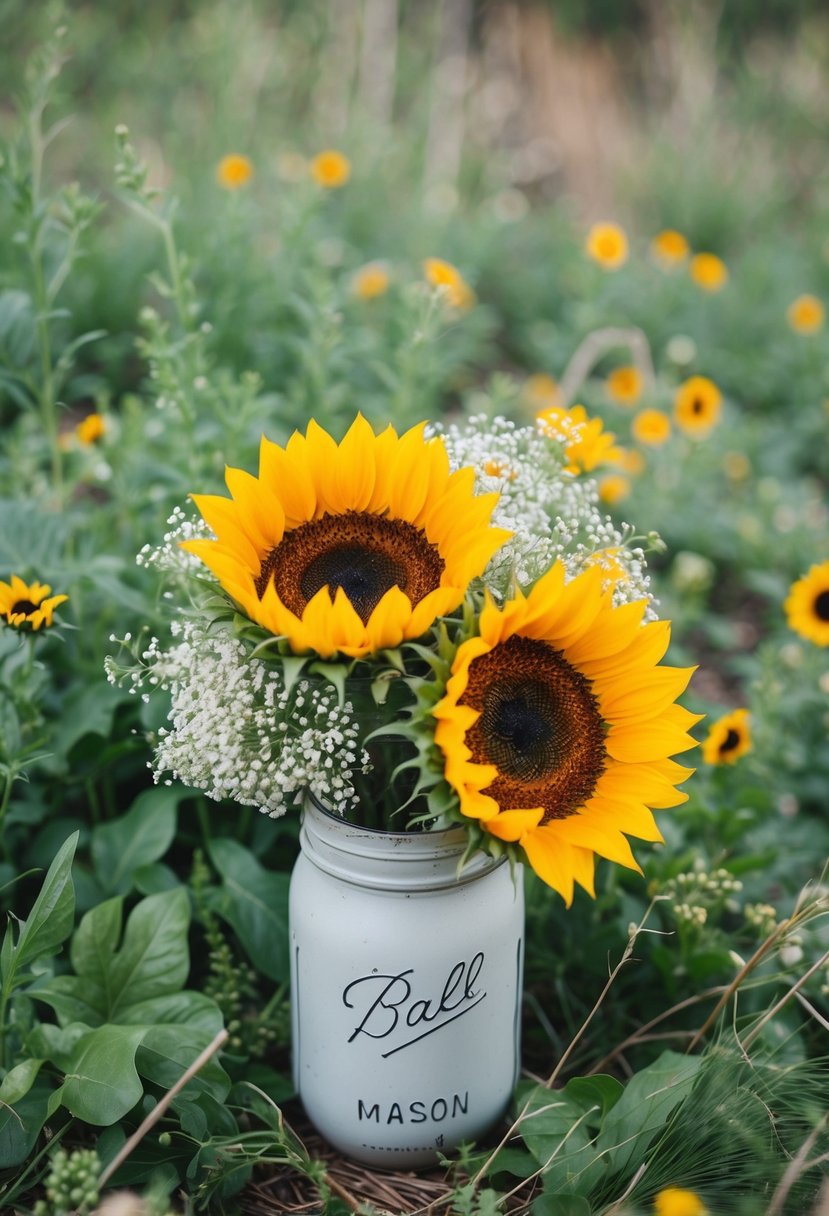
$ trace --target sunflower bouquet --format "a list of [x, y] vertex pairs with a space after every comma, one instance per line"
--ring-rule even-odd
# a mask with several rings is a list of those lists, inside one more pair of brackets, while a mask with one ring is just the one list
[[[328, 809], [358, 824], [400, 832], [465, 824], [470, 848], [523, 859], [570, 904], [576, 882], [593, 894], [596, 855], [638, 870], [627, 837], [661, 840], [652, 812], [686, 800], [677, 787], [691, 772], [670, 758], [695, 745], [689, 730], [698, 719], [677, 703], [692, 670], [663, 665], [671, 626], [656, 617], [642, 548], [628, 526], [617, 528], [601, 510], [591, 468], [612, 450], [613, 438], [577, 409], [550, 409], [530, 426], [476, 415], [462, 425], [379, 432], [358, 415], [340, 443], [313, 421], [283, 446], [262, 438], [258, 477], [235, 467], [225, 471], [229, 495], [192, 495], [200, 519], [177, 510], [161, 547], [143, 551], [138, 560], [167, 572], [176, 613], [168, 640], [140, 646], [132, 685], [166, 688], [171, 698], [169, 724], [155, 736], [155, 779], [179, 779], [217, 799], [232, 799], [276, 818], [311, 794]], [[110, 680], [125, 675], [110, 661]]]

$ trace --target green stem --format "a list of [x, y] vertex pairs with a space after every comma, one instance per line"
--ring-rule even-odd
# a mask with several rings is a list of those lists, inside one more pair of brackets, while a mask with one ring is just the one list
[[180, 264], [171, 223], [166, 219], [159, 219], [158, 222], [162, 235], [178, 319], [183, 329], [188, 333], [190, 328], [190, 320], [184, 296], [183, 283]]

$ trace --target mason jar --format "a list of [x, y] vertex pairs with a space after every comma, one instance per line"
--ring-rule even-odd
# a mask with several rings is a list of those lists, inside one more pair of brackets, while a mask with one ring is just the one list
[[291, 879], [290, 910], [294, 1082], [310, 1120], [335, 1148], [358, 1161], [389, 1168], [427, 1166], [461, 1142], [480, 1138], [505, 1114], [518, 1074], [523, 952], [523, 894], [521, 869], [477, 852], [459, 872], [466, 842], [464, 828], [399, 833], [362, 828], [326, 811], [309, 797], [302, 817], [301, 851]]

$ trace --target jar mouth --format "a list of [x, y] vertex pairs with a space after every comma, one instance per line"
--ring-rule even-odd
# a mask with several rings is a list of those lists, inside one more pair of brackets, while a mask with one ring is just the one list
[[464, 832], [463, 825], [455, 824], [442, 828], [431, 828], [420, 826], [412, 829], [379, 827], [357, 823], [331, 810], [311, 791], [306, 791], [306, 798], [316, 811], [330, 821], [359, 833], [389, 838], [402, 837], [421, 839], [427, 836], [434, 839], [461, 837]]

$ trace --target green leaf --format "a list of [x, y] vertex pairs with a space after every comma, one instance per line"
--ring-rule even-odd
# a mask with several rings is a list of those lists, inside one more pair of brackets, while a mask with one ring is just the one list
[[121, 897], [115, 897], [93, 907], [82, 919], [73, 937], [70, 949], [71, 963], [78, 977], [82, 975], [86, 989], [83, 995], [88, 1003], [100, 1011], [100, 1021], [106, 1020], [112, 1003], [110, 992], [112, 962], [120, 940], [122, 925], [123, 901]]
[[0, 1169], [6, 1169], [18, 1165], [28, 1157], [47, 1118], [50, 1090], [39, 1084], [14, 1105], [0, 1106]]
[[123, 1118], [141, 1098], [143, 1090], [135, 1065], [136, 1051], [146, 1031], [145, 1027], [130, 1027], [106, 1025], [91, 1031], [79, 1041], [73, 1053], [65, 1079], [60, 1091], [62, 1104], [76, 1117], [94, 1125], [108, 1126]]
[[290, 879], [288, 874], [268, 872], [247, 849], [232, 839], [220, 838], [209, 843], [210, 858], [223, 880], [223, 884], [216, 896], [215, 911], [231, 925], [255, 967], [268, 978], [278, 981], [287, 979], [289, 972], [288, 927], [288, 892]]
[[130, 1005], [178, 991], [184, 985], [189, 969], [187, 934], [190, 918], [189, 900], [184, 887], [174, 891], [148, 896], [134, 908], [128, 920], [121, 950], [112, 962], [111, 971], [109, 1019], [117, 1020], [119, 1012]]
[[589, 1093], [570, 1094], [569, 1085], [561, 1090], [550, 1090], [541, 1085], [531, 1092], [525, 1116], [521, 1121], [520, 1130], [526, 1145], [535, 1158], [538, 1165], [544, 1167], [545, 1188], [555, 1192], [587, 1193], [606, 1167], [597, 1157], [593, 1142], [601, 1118], [602, 1100]]
[[0, 1104], [13, 1105], [21, 1100], [30, 1090], [44, 1061], [40, 1059], [26, 1059], [8, 1071], [0, 1085]]
[[[147, 1029], [136, 1056], [136, 1066], [142, 1076], [167, 1090], [171, 1088], [211, 1042], [215, 1035], [187, 1025], [158, 1025]], [[215, 1059], [210, 1059], [187, 1084], [182, 1092], [191, 1101], [201, 1093], [207, 1093], [221, 1102], [228, 1094], [231, 1083], [227, 1074]]]
[[624, 1093], [607, 1115], [596, 1143], [596, 1150], [607, 1154], [608, 1168], [614, 1171], [631, 1171], [643, 1161], [655, 1133], [663, 1129], [673, 1111], [689, 1093], [702, 1062], [702, 1058], [666, 1051], [653, 1063], [632, 1077], [625, 1087]]
[[545, 1192], [534, 1201], [531, 1208], [532, 1216], [592, 1216], [592, 1207], [584, 1196]]
[[206, 1032], [211, 1039], [221, 1030], [223, 1023], [222, 1012], [213, 1000], [199, 992], [184, 990], [130, 1005], [123, 1009], [119, 1020], [120, 1024], [148, 1024], [183, 1025]]
[[98, 826], [92, 833], [91, 850], [97, 876], [106, 890], [115, 894], [126, 894], [133, 888], [136, 870], [157, 861], [166, 853], [172, 842], [176, 831], [176, 807], [183, 794], [180, 789], [163, 786], [157, 786], [145, 791], [136, 798], [127, 814], [119, 819]]
[[13, 967], [18, 971], [39, 957], [54, 953], [71, 932], [74, 922], [75, 901], [71, 875], [71, 868], [79, 833], [75, 832], [64, 842], [48, 870], [41, 889], [29, 916], [21, 927], [14, 956]]
[[[64, 548], [68, 527], [68, 520], [66, 514], [38, 512], [27, 502], [4, 499], [0, 501], [0, 578], [15, 572], [25, 579], [29, 572], [35, 573], [54, 568], [60, 561]], [[59, 593], [63, 588], [53, 587], [54, 592]]]

